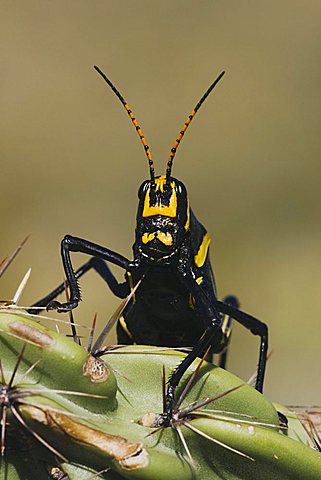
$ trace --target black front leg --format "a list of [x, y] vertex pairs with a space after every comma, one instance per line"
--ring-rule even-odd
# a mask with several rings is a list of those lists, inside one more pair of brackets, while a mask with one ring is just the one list
[[[100, 277], [104, 280], [114, 295], [120, 298], [125, 298], [130, 294], [130, 289], [127, 281], [121, 283], [117, 281], [106, 262], [100, 258], [96, 257], [92, 257], [89, 261], [84, 264], [75, 271], [75, 276], [77, 280], [84, 275], [90, 270], [92, 269], [97, 272]], [[40, 306], [44, 310], [48, 304], [64, 291], [66, 287], [65, 281], [45, 296], [32, 305], [27, 311], [32, 314], [39, 314], [41, 311]]]
[[113, 251], [99, 245], [77, 237], [66, 235], [62, 241], [61, 246], [61, 250], [62, 260], [66, 278], [66, 280], [70, 290], [70, 301], [62, 304], [56, 301], [52, 301], [48, 304], [47, 309], [55, 309], [59, 312], [65, 312], [77, 307], [81, 297], [80, 290], [77, 282], [77, 278], [71, 262], [70, 251], [75, 252], [81, 252], [108, 261], [125, 269], [126, 271], [131, 269], [135, 265], [125, 257]]
[[187, 272], [181, 273], [181, 279], [196, 301], [202, 304], [206, 312], [206, 317], [209, 322], [208, 326], [189, 354], [184, 359], [176, 368], [169, 379], [167, 388], [164, 412], [159, 423], [163, 426], [169, 426], [171, 422], [173, 414], [174, 399], [175, 391], [183, 375], [196, 358], [200, 356], [210, 345], [218, 346], [221, 342], [223, 336], [221, 326], [222, 318], [219, 312], [213, 304], [208, 299], [207, 295], [196, 282], [191, 271]]
[[229, 304], [218, 301], [213, 295], [212, 302], [209, 298], [208, 295], [195, 280], [192, 271], [181, 273], [181, 279], [198, 304], [201, 305], [205, 315], [209, 322], [208, 326], [190, 353], [184, 359], [179, 366], [175, 369], [168, 382], [164, 412], [159, 423], [163, 426], [170, 426], [173, 414], [174, 398], [176, 388], [185, 372], [196, 358], [201, 355], [211, 344], [214, 352], [220, 345], [223, 337], [221, 312], [232, 317], [252, 332], [252, 333], [261, 337], [261, 341], [256, 389], [262, 393], [266, 363], [268, 344], [268, 330], [266, 324], [248, 314]]

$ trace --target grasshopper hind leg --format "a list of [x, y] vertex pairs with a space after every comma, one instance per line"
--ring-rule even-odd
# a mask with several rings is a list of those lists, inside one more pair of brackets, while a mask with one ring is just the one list
[[[219, 354], [219, 358], [218, 363], [219, 367], [226, 369], [227, 360], [231, 337], [233, 320], [231, 316], [225, 314], [223, 317], [222, 323], [223, 341], [225, 345], [222, 350]], [[237, 297], [233, 295], [228, 295], [222, 300], [226, 304], [238, 308], [240, 307], [240, 303]]]

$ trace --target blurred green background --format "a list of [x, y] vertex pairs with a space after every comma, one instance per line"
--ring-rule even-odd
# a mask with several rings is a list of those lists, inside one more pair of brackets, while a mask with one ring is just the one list
[[[226, 68], [227, 74], [194, 120], [176, 156], [173, 173], [187, 185], [194, 211], [213, 236], [211, 254], [220, 298], [231, 291], [240, 297], [243, 309], [266, 321], [270, 329], [270, 347], [274, 351], [267, 369], [266, 393], [275, 400], [287, 403], [321, 404], [321, 327], [320, 276], [321, 270], [320, 179], [320, 86], [321, 0], [281, 0], [268, 2], [251, 0], [175, 1], [14, 1], [1, 1], [0, 49], [1, 53], [0, 98], [1, 200], [1, 257], [9, 254], [28, 233], [33, 234], [18, 259], [1, 280], [1, 298], [11, 298], [26, 269], [32, 265], [32, 276], [21, 302], [29, 305], [63, 280], [59, 243], [66, 232], [100, 243], [129, 257], [134, 236], [137, 188], [148, 175], [147, 161], [137, 135], [118, 100], [93, 70], [95, 62], [108, 74], [132, 107], [152, 148], [158, 173], [163, 173], [169, 150], [187, 115], [219, 72]], [[95, 273], [90, 273], [81, 282], [84, 301], [75, 313], [77, 322], [89, 324], [96, 311], [102, 324], [119, 304]], [[236, 324], [233, 335], [229, 369], [247, 379], [256, 367], [259, 340]], [[73, 257], [76, 266], [87, 259], [76, 253]]]

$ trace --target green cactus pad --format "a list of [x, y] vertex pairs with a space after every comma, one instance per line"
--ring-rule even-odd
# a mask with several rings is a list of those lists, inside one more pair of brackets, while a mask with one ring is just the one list
[[[279, 421], [276, 409], [265, 397], [230, 373], [206, 362], [199, 369], [187, 394], [176, 413], [174, 428], [168, 428], [155, 432], [154, 424], [162, 410], [162, 369], [165, 368], [166, 379], [186, 354], [173, 351], [160, 351], [156, 348], [133, 346], [120, 348], [103, 356], [101, 360], [95, 359], [70, 339], [48, 329], [24, 315], [0, 313], [0, 356], [5, 382], [2, 378], [3, 406], [5, 395], [12, 395], [7, 403], [6, 449], [1, 461], [0, 480], [55, 479], [48, 473], [65, 475], [71, 480], [88, 480], [96, 472], [110, 468], [102, 477], [111, 480], [123, 479], [170, 480], [255, 480], [316, 480], [321, 478], [321, 454], [300, 442], [289, 437], [279, 429]], [[199, 363], [197, 359], [186, 373], [176, 393], [177, 400]], [[8, 394], [8, 384], [24, 344], [26, 345], [13, 383]], [[211, 397], [220, 397], [193, 412], [186, 409]], [[32, 371], [21, 380], [23, 374], [33, 365]], [[112, 369], [119, 372], [116, 379]]]

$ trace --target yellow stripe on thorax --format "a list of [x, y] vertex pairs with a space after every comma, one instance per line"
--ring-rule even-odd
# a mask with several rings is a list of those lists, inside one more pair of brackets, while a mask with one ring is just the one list
[[186, 211], [187, 219], [184, 227], [186, 232], [187, 230], [188, 232], [190, 225], [190, 211], [189, 200], [187, 197], [187, 213]]
[[[170, 183], [172, 189], [172, 193], [170, 198], [169, 205], [164, 205], [160, 203], [150, 206], [150, 186], [149, 186], [145, 196], [144, 205], [142, 216], [147, 217], [155, 215], [161, 215], [171, 217], [176, 217], [177, 211], [177, 196], [175, 188], [175, 183], [174, 181]], [[162, 192], [164, 191], [164, 185], [166, 182], [166, 175], [156, 178], [155, 177], [156, 191], [159, 190]]]
[[197, 253], [194, 258], [195, 264], [197, 267], [201, 267], [204, 265], [206, 258], [209, 246], [211, 239], [210, 234], [206, 233], [203, 238]]

